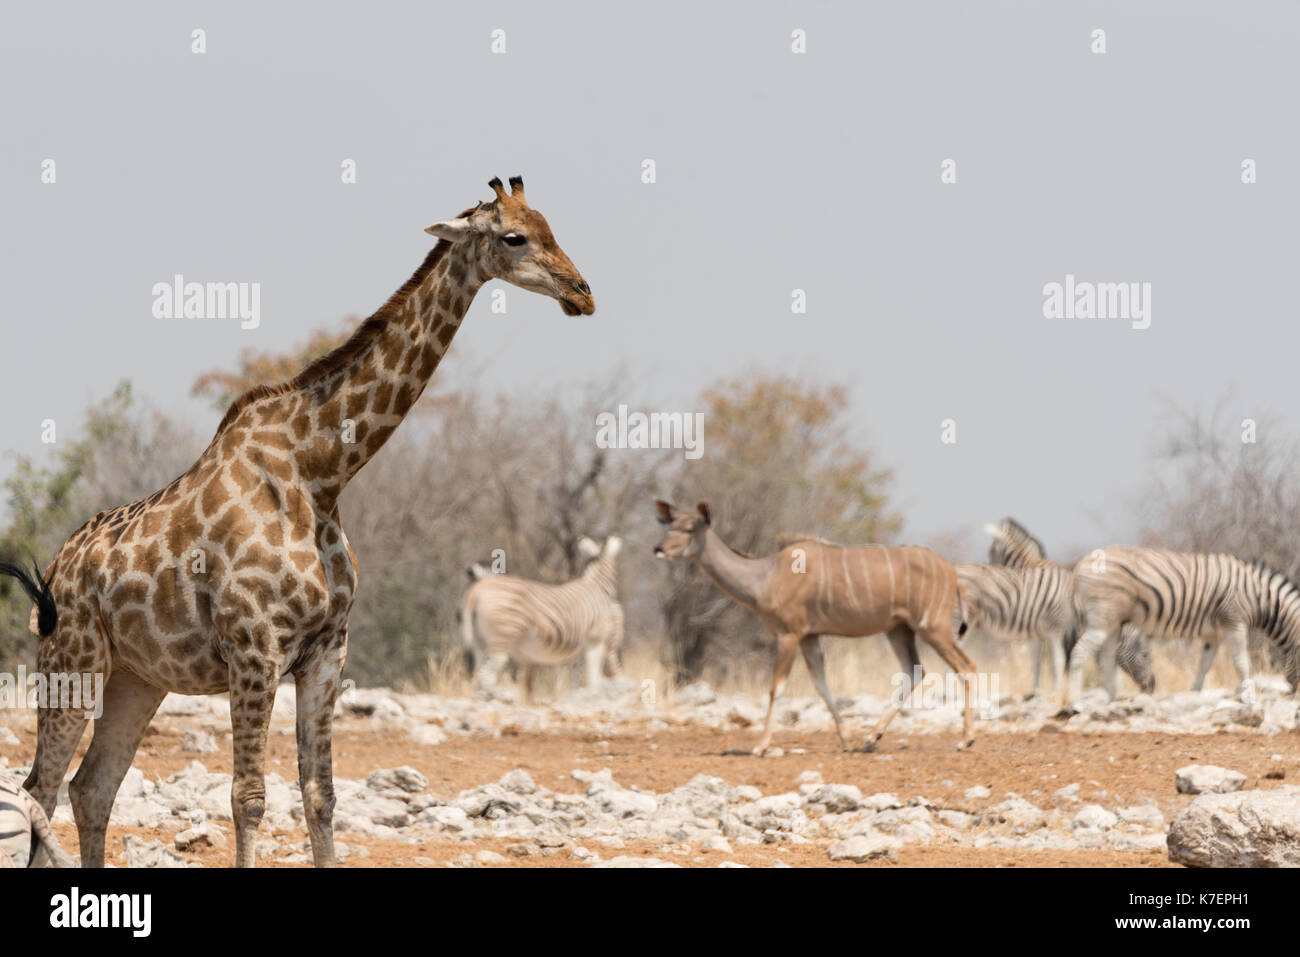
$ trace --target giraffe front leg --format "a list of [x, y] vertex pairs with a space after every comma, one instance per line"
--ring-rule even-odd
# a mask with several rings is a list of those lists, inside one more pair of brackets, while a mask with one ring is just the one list
[[332, 774], [332, 726], [334, 706], [346, 657], [347, 633], [344, 629], [335, 640], [321, 647], [294, 670], [297, 702], [296, 728], [299, 772], [304, 811], [315, 867], [337, 867], [332, 830], [332, 818], [335, 802]]
[[240, 649], [230, 655], [229, 678], [233, 750], [232, 814], [236, 835], [236, 867], [254, 867], [256, 835], [265, 812], [265, 761], [269, 724], [280, 670], [279, 663], [265, 657], [239, 653]]

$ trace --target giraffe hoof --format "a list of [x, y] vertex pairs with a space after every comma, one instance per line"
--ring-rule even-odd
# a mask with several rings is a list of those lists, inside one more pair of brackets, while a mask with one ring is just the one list
[[877, 742], [873, 740], [867, 740], [861, 747], [857, 749], [857, 753], [871, 753], [876, 751], [878, 746]]
[[1072, 706], [1068, 706], [1062, 708], [1053, 716], [1055, 720], [1062, 721], [1066, 720], [1080, 713], [1077, 709]]
[[958, 751], [967, 751], [974, 747], [974, 738], [970, 738], [958, 743], [957, 748]]

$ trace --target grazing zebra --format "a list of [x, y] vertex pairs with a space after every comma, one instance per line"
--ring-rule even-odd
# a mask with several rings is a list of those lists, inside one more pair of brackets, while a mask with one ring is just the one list
[[[1240, 681], [1237, 694], [1243, 704], [1256, 702], [1247, 645], [1250, 630], [1262, 632], [1279, 651], [1292, 687], [1300, 691], [1300, 591], [1286, 576], [1259, 562], [1248, 562], [1228, 554], [1183, 553], [1151, 548], [1112, 546], [1094, 552], [1075, 566], [1075, 591], [1086, 618], [1086, 628], [1070, 658], [1070, 690], [1072, 703], [1080, 694], [1083, 665], [1087, 657], [1114, 645], [1121, 626], [1129, 624], [1152, 636], [1204, 641], [1202, 671], [1207, 670], [1220, 642], [1225, 639]], [[1113, 690], [1113, 664], [1103, 655], [1100, 660], [1107, 680], [1107, 690]]]
[[[1051, 568], [1062, 577], [1064, 588], [1073, 589], [1073, 568], [1047, 560], [1042, 544], [1014, 519], [1006, 517], [996, 526], [986, 524], [985, 529], [993, 538], [989, 551], [989, 564], [1017, 568]], [[1065, 673], [1065, 665], [1083, 629], [1082, 614], [1076, 603], [1073, 625], [1059, 633], [1040, 637], [1032, 646], [1033, 691], [1038, 694], [1043, 651], [1047, 650], [1050, 656], [1054, 692], [1060, 692]], [[1152, 693], [1156, 687], [1148, 638], [1132, 626], [1124, 625], [1115, 651], [1117, 662], [1144, 693]]]
[[38, 847], [44, 847], [55, 867], [68, 868], [76, 867], [78, 863], [62, 849], [50, 828], [47, 817], [38, 803], [16, 783], [0, 777], [0, 868], [25, 868], [30, 864]]
[[594, 687], [601, 673], [610, 678], [619, 672], [618, 654], [623, 641], [624, 615], [617, 597], [616, 560], [621, 548], [621, 539], [610, 536], [601, 547], [585, 538], [579, 542], [579, 552], [593, 558], [577, 579], [556, 586], [512, 576], [487, 574], [475, 580], [465, 593], [459, 609], [463, 644], [477, 686], [491, 688], [510, 659], [522, 665], [525, 694], [531, 699], [534, 666], [560, 664], [585, 657], [585, 686]]

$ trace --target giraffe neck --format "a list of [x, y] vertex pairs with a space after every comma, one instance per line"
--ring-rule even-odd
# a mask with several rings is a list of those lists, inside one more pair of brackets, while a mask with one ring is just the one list
[[436, 246], [417, 273], [339, 349], [350, 351], [336, 369], [305, 386], [288, 423], [297, 449], [299, 472], [317, 502], [330, 507], [347, 484], [380, 449], [420, 397], [449, 346], [482, 282], [469, 243]]

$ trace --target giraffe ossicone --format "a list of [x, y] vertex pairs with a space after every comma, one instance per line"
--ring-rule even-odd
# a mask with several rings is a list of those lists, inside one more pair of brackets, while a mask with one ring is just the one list
[[[545, 218], [525, 202], [522, 180], [514, 176], [510, 194], [493, 178], [494, 200], [465, 209], [445, 230], [429, 227], [440, 239], [411, 277], [343, 344], [283, 383], [255, 387], [232, 402], [208, 447], [188, 471], [148, 498], [99, 512], [65, 542], [43, 576], [4, 562], [0, 572], [17, 578], [35, 601], [30, 628], [39, 635], [38, 666], [42, 673], [102, 672], [105, 683], [103, 711], [69, 791], [85, 865], [103, 866], [107, 825], [114, 797], [152, 717], [166, 693], [205, 694], [229, 691], [234, 753], [232, 804], [238, 866], [253, 865], [255, 835], [265, 809], [264, 765], [269, 721], [277, 682], [292, 673], [296, 686], [299, 771], [307, 827], [317, 866], [333, 866], [331, 722], [346, 654], [347, 621], [357, 585], [357, 562], [341, 526], [337, 499], [352, 477], [373, 457], [419, 399], [482, 284], [496, 278], [556, 299], [568, 316], [595, 312], [590, 287], [557, 243]], [[35, 761], [24, 786], [49, 814], [86, 722], [80, 709], [41, 708]]]

